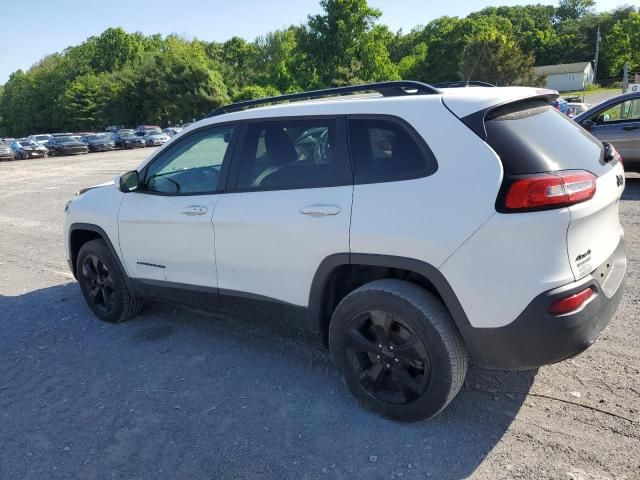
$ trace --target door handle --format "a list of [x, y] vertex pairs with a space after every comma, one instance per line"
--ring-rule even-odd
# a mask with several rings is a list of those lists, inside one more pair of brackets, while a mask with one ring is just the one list
[[640, 129], [640, 127], [636, 125], [630, 125], [623, 127], [623, 130], [628, 131], [632, 131]]
[[341, 211], [340, 207], [333, 205], [325, 205], [319, 204], [317, 205], [311, 205], [300, 209], [300, 213], [313, 217], [333, 216], [339, 214]]
[[188, 216], [194, 216], [206, 214], [208, 212], [208, 208], [205, 206], [195, 205], [191, 205], [186, 207], [184, 207], [186, 208], [179, 213], [181, 213]]

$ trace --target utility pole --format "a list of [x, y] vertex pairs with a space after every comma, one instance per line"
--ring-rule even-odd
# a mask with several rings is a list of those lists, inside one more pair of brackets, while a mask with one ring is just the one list
[[597, 74], [599, 58], [600, 46], [601, 40], [601, 36], [600, 25], [598, 25], [597, 35], [596, 42], [596, 48], [594, 66], [594, 83], [596, 83], [597, 79]]
[[626, 93], [629, 83], [629, 62], [625, 62], [624, 65], [623, 71], [622, 90], [622, 94]]

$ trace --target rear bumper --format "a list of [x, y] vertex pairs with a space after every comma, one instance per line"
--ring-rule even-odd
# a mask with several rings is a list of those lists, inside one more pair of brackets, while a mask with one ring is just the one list
[[[483, 367], [516, 370], [526, 370], [561, 361], [577, 355], [589, 347], [611, 320], [622, 298], [626, 271], [626, 253], [622, 238], [616, 250], [605, 264], [579, 281], [545, 292], [534, 299], [515, 321], [506, 326], [497, 328], [471, 328], [464, 332], [465, 341], [476, 363]], [[555, 316], [548, 313], [549, 308], [554, 301], [581, 291], [590, 286], [597, 294], [577, 312], [559, 316]], [[611, 265], [608, 274], [603, 273], [607, 264]]]

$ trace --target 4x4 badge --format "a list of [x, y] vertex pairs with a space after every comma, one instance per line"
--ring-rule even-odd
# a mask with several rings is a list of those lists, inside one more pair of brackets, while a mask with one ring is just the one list
[[622, 175], [618, 175], [616, 176], [617, 186], [619, 187], [623, 185], [624, 185], [624, 176]]

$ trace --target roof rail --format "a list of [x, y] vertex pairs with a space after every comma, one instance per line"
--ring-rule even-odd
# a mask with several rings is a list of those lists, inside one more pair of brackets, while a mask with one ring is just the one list
[[305, 92], [295, 93], [238, 102], [220, 107], [208, 114], [206, 118], [228, 113], [240, 111], [257, 106], [275, 103], [310, 100], [334, 96], [339, 96], [357, 93], [373, 92], [377, 92], [384, 96], [422, 95], [427, 94], [436, 94], [440, 93], [438, 89], [430, 85], [421, 82], [413, 81], [389, 81], [359, 85], [330, 88]]
[[496, 87], [496, 85], [486, 82], [474, 80], [469, 80], [467, 81], [464, 80], [460, 81], [442, 82], [433, 84], [434, 87], [439, 88], [454, 88], [477, 87]]

